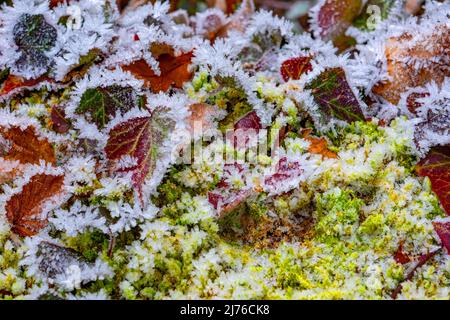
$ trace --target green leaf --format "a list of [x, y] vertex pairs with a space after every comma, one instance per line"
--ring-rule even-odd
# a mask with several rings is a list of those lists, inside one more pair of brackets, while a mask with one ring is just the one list
[[135, 107], [143, 107], [143, 97], [138, 95], [133, 88], [129, 86], [123, 87], [116, 85], [111, 86], [92, 88], [86, 90], [82, 95], [80, 103], [75, 112], [78, 114], [83, 114], [88, 113], [90, 121], [95, 122], [100, 129], [104, 128], [111, 118], [115, 117], [117, 113], [123, 114]]
[[311, 91], [315, 101], [319, 107], [321, 117], [324, 123], [328, 123], [333, 118], [350, 123], [356, 121], [364, 121], [365, 118], [358, 101], [347, 81], [345, 72], [341, 67], [327, 69], [309, 83], [307, 84], [306, 89], [312, 90]]

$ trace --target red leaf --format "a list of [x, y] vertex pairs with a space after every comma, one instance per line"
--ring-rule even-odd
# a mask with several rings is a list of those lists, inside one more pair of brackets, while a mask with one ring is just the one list
[[161, 72], [158, 77], [144, 59], [138, 60], [128, 65], [121, 66], [123, 69], [130, 72], [139, 79], [144, 80], [146, 86], [156, 93], [162, 91], [167, 92], [171, 87], [182, 88], [183, 84], [191, 79], [193, 75], [189, 68], [193, 55], [193, 51], [176, 56], [174, 54], [173, 48], [165, 44], [154, 46], [152, 49], [153, 54], [159, 63], [159, 68]]
[[361, 0], [326, 0], [320, 8], [317, 17], [316, 23], [319, 28], [320, 37], [325, 40], [334, 40], [343, 34], [352, 23], [354, 19], [358, 16], [362, 5]]
[[[152, 116], [133, 118], [121, 123], [117, 125], [110, 131], [109, 136], [105, 150], [108, 160], [111, 160], [113, 171], [120, 172], [133, 172], [132, 178], [135, 187], [141, 194], [142, 185], [146, 177], [154, 170], [158, 154], [156, 149], [161, 145], [166, 133], [169, 132], [174, 125], [173, 121], [160, 115], [164, 109], [160, 109], [153, 112]], [[123, 156], [129, 156], [136, 161], [136, 165], [125, 168], [118, 168], [114, 166]]]
[[69, 130], [70, 126], [69, 122], [65, 117], [65, 113], [64, 109], [61, 108], [56, 106], [53, 106], [51, 112], [52, 129], [56, 132], [61, 133], [61, 134], [65, 133]]
[[300, 163], [296, 162], [289, 162], [287, 158], [283, 157], [285, 158], [280, 159], [276, 167], [276, 172], [272, 175], [265, 177], [264, 184], [271, 187], [271, 189], [276, 190], [279, 188], [288, 180], [299, 176], [303, 171], [301, 168]]
[[60, 193], [64, 182], [64, 176], [49, 175], [43, 174], [39, 174], [32, 177], [30, 181], [24, 186], [21, 192], [12, 196], [6, 203], [6, 216], [12, 227], [13, 232], [21, 236], [31, 236], [35, 235], [43, 228], [47, 225], [47, 217], [42, 214], [43, 205], [52, 197]]
[[0, 96], [2, 96], [11, 93], [13, 90], [21, 88], [30, 88], [44, 81], [49, 81], [50, 79], [45, 76], [42, 76], [36, 79], [30, 79], [28, 80], [19, 76], [9, 75], [7, 79], [4, 82], [0, 90]]
[[234, 125], [234, 131], [231, 136], [227, 134], [227, 139], [232, 139], [235, 148], [245, 148], [249, 143], [252, 137], [253, 137], [258, 133], [261, 128], [262, 130], [262, 125], [259, 117], [255, 111], [251, 111], [237, 121]]
[[53, 147], [46, 139], [39, 139], [33, 127], [30, 126], [23, 130], [18, 127], [12, 127], [8, 129], [0, 127], [0, 134], [11, 143], [8, 150], [4, 156], [5, 159], [14, 161], [17, 160], [23, 164], [38, 164], [42, 159], [52, 164], [56, 163]]
[[450, 222], [433, 222], [433, 225], [436, 232], [441, 240], [442, 244], [447, 250], [448, 253], [450, 253]]
[[426, 157], [417, 164], [416, 171], [421, 176], [428, 176], [431, 182], [433, 191], [434, 191], [440, 200], [442, 206], [449, 216], [450, 214], [450, 145], [445, 146], [440, 146], [432, 148]]
[[310, 62], [311, 58], [307, 56], [303, 57], [298, 57], [289, 59], [283, 62], [280, 71], [284, 81], [286, 82], [290, 79], [299, 80], [301, 76], [305, 73], [306, 74], [312, 71], [312, 66]]
[[397, 250], [394, 254], [394, 259], [397, 263], [404, 264], [409, 263], [411, 260], [409, 256], [404, 252], [403, 251], [403, 243], [400, 243], [400, 244]]

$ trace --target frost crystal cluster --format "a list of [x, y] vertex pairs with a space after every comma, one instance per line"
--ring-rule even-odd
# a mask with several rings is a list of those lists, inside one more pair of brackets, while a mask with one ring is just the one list
[[284, 18], [256, 7], [252, 0], [227, 1], [230, 7], [213, 6], [194, 13], [160, 1], [66, 0], [0, 0], [0, 299], [381, 299], [448, 299], [450, 292], [450, 5], [449, 1], [425, 0], [420, 8], [405, 10], [405, 1], [377, 0], [320, 0], [308, 11], [308, 21], [303, 30]]

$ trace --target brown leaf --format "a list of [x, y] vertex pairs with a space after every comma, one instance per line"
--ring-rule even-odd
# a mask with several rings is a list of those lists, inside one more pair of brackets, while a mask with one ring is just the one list
[[144, 59], [138, 60], [130, 64], [122, 66], [125, 71], [129, 71], [136, 77], [145, 81], [145, 86], [146, 86], [156, 93], [162, 91], [167, 92], [171, 87], [182, 88], [183, 84], [191, 79], [193, 74], [189, 69], [190, 62], [193, 56], [193, 52], [182, 53], [181, 55], [175, 56], [173, 48], [164, 44], [160, 44], [152, 46], [152, 53], [153, 55], [159, 63], [159, 67], [161, 72], [158, 77]]
[[[405, 33], [398, 37], [393, 37], [389, 39], [385, 45], [385, 54], [387, 61], [387, 71], [392, 80], [381, 82], [375, 85], [372, 91], [395, 105], [399, 102], [401, 94], [405, 92], [408, 88], [421, 87], [433, 81], [439, 85], [443, 82], [445, 78], [450, 76], [450, 70], [448, 67], [448, 58], [450, 55], [450, 31], [447, 26], [436, 26], [434, 34], [425, 37], [423, 34], [412, 35]], [[415, 67], [413, 63], [406, 63], [414, 59], [419, 59], [428, 63], [426, 65]]]
[[12, 127], [8, 129], [0, 127], [0, 134], [11, 143], [7, 152], [2, 156], [7, 160], [13, 161], [17, 160], [22, 164], [38, 164], [42, 160], [52, 164], [56, 162], [54, 151], [52, 145], [45, 139], [39, 139], [35, 132], [35, 129], [31, 126], [29, 126], [24, 130], [18, 127]]
[[24, 89], [33, 87], [42, 82], [50, 80], [50, 79], [45, 76], [42, 76], [36, 79], [30, 79], [28, 80], [24, 78], [17, 76], [13, 75], [9, 75], [8, 77], [3, 83], [0, 89], [0, 97], [8, 94], [19, 88], [24, 88]]
[[42, 214], [43, 205], [50, 199], [58, 194], [62, 191], [65, 176], [57, 175], [37, 174], [24, 186], [21, 192], [12, 196], [6, 203], [6, 216], [11, 226], [11, 230], [15, 233], [21, 236], [31, 236], [35, 235], [43, 228], [47, 225], [47, 217]]

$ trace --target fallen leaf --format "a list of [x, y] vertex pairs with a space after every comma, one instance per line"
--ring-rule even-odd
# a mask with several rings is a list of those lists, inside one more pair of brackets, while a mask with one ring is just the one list
[[85, 114], [89, 120], [95, 123], [100, 129], [104, 128], [109, 121], [118, 114], [123, 114], [135, 107], [142, 107], [143, 103], [143, 98], [137, 94], [133, 88], [129, 86], [123, 86], [115, 85], [104, 87], [90, 88], [85, 91], [82, 96], [79, 105], [75, 111], [78, 114]]
[[[105, 148], [105, 152], [113, 170], [117, 172], [133, 172], [132, 178], [134, 186], [141, 193], [143, 184], [147, 176], [152, 173], [155, 168], [159, 153], [158, 149], [174, 126], [174, 121], [164, 116], [164, 108], [153, 112], [151, 116], [133, 118], [119, 124], [112, 128], [109, 133], [109, 137]], [[128, 156], [135, 161], [135, 165], [123, 168], [117, 167], [117, 163], [125, 156]]]
[[312, 66], [310, 62], [312, 57], [306, 56], [304, 57], [298, 57], [289, 59], [283, 62], [280, 70], [282, 77], [285, 82], [289, 81], [290, 79], [295, 80], [299, 80], [302, 75], [308, 73], [312, 70]]
[[12, 127], [8, 129], [0, 127], [0, 133], [10, 144], [8, 149], [3, 156], [6, 160], [14, 161], [17, 160], [22, 164], [37, 164], [42, 160], [52, 164], [56, 163], [55, 154], [52, 146], [47, 139], [40, 139], [36, 134], [33, 126], [29, 126], [24, 130], [18, 127]]
[[11, 226], [11, 230], [15, 233], [21, 236], [32, 236], [36, 234], [48, 224], [47, 218], [42, 212], [44, 204], [53, 197], [59, 194], [62, 190], [64, 182], [64, 176], [58, 175], [37, 174], [31, 178], [29, 182], [23, 187], [21, 192], [12, 196], [6, 203], [6, 216]]
[[326, 158], [337, 158], [337, 154], [334, 152], [328, 149], [328, 144], [327, 140], [323, 137], [318, 138], [310, 135], [312, 130], [310, 129], [306, 129], [302, 130], [303, 139], [304, 139], [310, 142], [310, 145], [308, 151], [313, 154], [319, 154]]
[[65, 112], [63, 108], [57, 106], [53, 106], [51, 110], [51, 118], [52, 128], [55, 132], [63, 134], [68, 132], [70, 125], [69, 120], [66, 119], [66, 117]]
[[400, 243], [400, 244], [398, 248], [394, 254], [394, 259], [397, 263], [401, 264], [405, 264], [411, 262], [411, 258], [403, 251], [403, 243]]
[[436, 232], [441, 240], [442, 244], [446, 249], [449, 254], [450, 252], [450, 222], [436, 222], [438, 221], [432, 223]]
[[351, 25], [353, 21], [359, 14], [361, 10], [362, 4], [362, 0], [326, 0], [325, 2], [321, 2], [321, 6], [316, 17], [312, 17], [312, 19], [318, 27], [318, 32], [321, 38], [326, 41], [332, 41], [343, 35], [347, 29]]
[[449, 216], [450, 214], [450, 145], [445, 146], [440, 146], [432, 148], [425, 158], [418, 163], [416, 169], [417, 173], [421, 176], [426, 176], [431, 180], [432, 189], [436, 194], [440, 200], [442, 206]]
[[30, 79], [28, 80], [22, 77], [17, 76], [13, 75], [10, 74], [3, 83], [0, 90], [0, 97], [8, 94], [12, 92], [17, 89], [30, 89], [42, 82], [51, 80], [48, 77], [44, 76], [34, 79]]
[[[405, 33], [398, 37], [389, 38], [385, 45], [385, 54], [387, 61], [387, 71], [392, 80], [380, 82], [375, 85], [371, 91], [395, 105], [399, 102], [402, 94], [410, 88], [421, 87], [433, 81], [439, 85], [441, 85], [445, 78], [450, 76], [450, 70], [447, 66], [450, 53], [450, 31], [448, 26], [435, 26], [435, 31], [430, 35], [418, 34], [412, 35]], [[414, 63], [414, 60], [425, 62], [427, 64]]]
[[193, 55], [193, 52], [182, 53], [181, 55], [175, 57], [174, 50], [166, 45], [158, 45], [152, 47], [152, 53], [153, 55], [159, 63], [160, 75], [157, 75], [144, 59], [142, 59], [135, 61], [130, 64], [122, 66], [123, 70], [131, 72], [135, 77], [144, 81], [146, 86], [156, 93], [161, 91], [165, 92], [169, 90], [172, 86], [176, 88], [182, 88], [183, 84], [192, 78], [193, 74], [189, 69]]
[[356, 121], [364, 121], [365, 119], [364, 115], [361, 109], [360, 105], [347, 81], [345, 71], [339, 67], [327, 69], [309, 83], [306, 85], [306, 89], [310, 89], [315, 101], [319, 105], [320, 114], [324, 123], [327, 123], [334, 118], [350, 123]]

